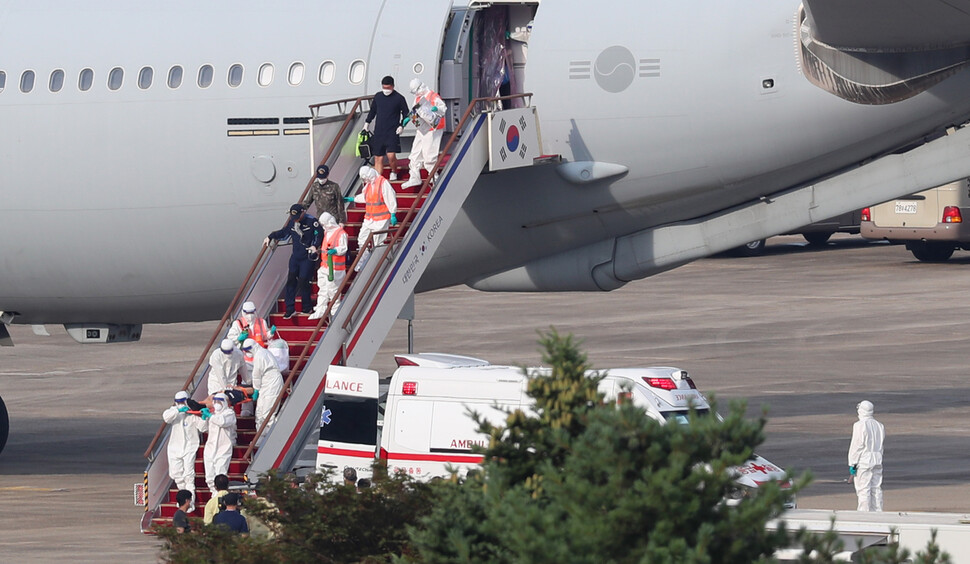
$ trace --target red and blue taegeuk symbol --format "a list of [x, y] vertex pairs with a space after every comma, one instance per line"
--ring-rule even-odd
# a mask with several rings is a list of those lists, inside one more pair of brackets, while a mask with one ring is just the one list
[[507, 147], [510, 152], [513, 152], [517, 150], [519, 143], [519, 132], [517, 127], [513, 125], [508, 128], [507, 133]]

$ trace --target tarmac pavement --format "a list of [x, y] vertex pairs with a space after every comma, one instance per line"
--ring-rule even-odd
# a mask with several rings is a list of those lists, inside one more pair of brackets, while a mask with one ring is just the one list
[[[869, 243], [856, 236], [837, 236], [824, 248], [809, 247], [798, 237], [773, 237], [763, 258], [708, 258], [606, 294], [487, 294], [456, 287], [416, 297], [415, 351], [464, 353], [497, 363], [538, 364], [537, 331], [551, 327], [577, 336], [595, 368], [671, 365], [688, 370], [701, 390], [719, 397], [722, 413], [731, 400], [746, 400], [751, 417], [768, 408], [767, 440], [757, 451], [770, 461], [798, 472], [810, 470], [815, 480], [798, 499], [801, 508], [853, 509], [856, 498], [847, 478], [846, 454], [857, 402], [869, 398], [886, 427], [885, 510], [970, 512], [970, 382], [967, 377], [970, 324], [970, 254], [958, 251], [948, 264], [920, 264], [903, 247]], [[60, 327], [50, 326], [51, 337], [34, 336], [29, 327], [10, 327], [16, 347], [0, 349], [0, 390], [11, 418], [10, 438], [0, 460], [0, 560], [7, 562], [155, 562], [158, 557], [158, 539], [139, 533], [140, 508], [133, 505], [133, 484], [142, 480], [144, 451], [161, 421], [160, 415], [188, 374], [216, 323], [145, 326], [141, 343], [79, 346]], [[394, 367], [392, 353], [407, 351], [406, 322], [399, 320], [372, 366], [386, 377]]]

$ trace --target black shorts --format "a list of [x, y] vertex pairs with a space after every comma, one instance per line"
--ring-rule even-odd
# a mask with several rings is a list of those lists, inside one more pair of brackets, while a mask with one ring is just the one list
[[374, 157], [382, 157], [389, 153], [397, 153], [401, 151], [400, 139], [398, 135], [391, 133], [392, 134], [379, 136], [376, 135], [371, 138], [370, 143], [371, 150]]

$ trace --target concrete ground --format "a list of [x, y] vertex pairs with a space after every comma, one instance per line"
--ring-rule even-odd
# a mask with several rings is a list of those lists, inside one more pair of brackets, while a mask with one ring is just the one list
[[[484, 358], [496, 363], [538, 364], [537, 330], [552, 327], [580, 338], [595, 368], [672, 365], [689, 370], [698, 386], [723, 401], [746, 400], [752, 417], [768, 408], [767, 440], [758, 453], [778, 465], [814, 474], [814, 482], [798, 499], [801, 508], [852, 509], [856, 500], [846, 478], [846, 454], [856, 402], [869, 398], [886, 427], [885, 500], [886, 510], [970, 512], [970, 384], [966, 378], [970, 319], [970, 253], [960, 252], [947, 264], [920, 264], [902, 247], [868, 243], [856, 236], [838, 236], [825, 248], [807, 247], [799, 237], [772, 238], [763, 258], [709, 258], [606, 294], [484, 294], [460, 287], [417, 296], [415, 330], [417, 351], [455, 352]], [[157, 540], [138, 531], [141, 509], [133, 504], [133, 485], [142, 479], [144, 451], [160, 423], [160, 415], [193, 366], [215, 325], [211, 323], [146, 326], [141, 343], [79, 346], [59, 327], [49, 327], [52, 337], [35, 336], [27, 326], [10, 328], [17, 347], [0, 350], [1, 392], [11, 417], [10, 439], [0, 461], [0, 561], [154, 562], [158, 556]], [[386, 376], [393, 367], [392, 353], [407, 350], [406, 322], [398, 322], [372, 366]]]

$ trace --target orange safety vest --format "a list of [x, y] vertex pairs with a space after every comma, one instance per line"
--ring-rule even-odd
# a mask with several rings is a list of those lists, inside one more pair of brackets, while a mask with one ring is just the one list
[[[424, 96], [418, 96], [415, 103], [419, 103], [423, 100], [426, 100], [433, 106], [437, 105], [434, 100], [439, 97], [434, 91], [430, 91]], [[445, 125], [445, 119], [441, 118], [438, 123], [438, 125], [433, 129], [444, 129]], [[442, 100], [442, 104], [444, 103]]]
[[[326, 249], [337, 248], [341, 236], [345, 235], [345, 231], [340, 226], [331, 233], [325, 236], [324, 241], [324, 245]], [[333, 257], [333, 267], [334, 271], [344, 271], [346, 268], [346, 255], [334, 254]], [[327, 261], [323, 260], [321, 264], [322, 268], [326, 266]]]
[[248, 327], [245, 317], [241, 315], [238, 320], [242, 329], [249, 332], [249, 337], [255, 340], [260, 346], [265, 348], [268, 337], [269, 330], [264, 319], [257, 317], [255, 319], [252, 327]]
[[383, 193], [381, 187], [382, 176], [368, 183], [365, 189], [365, 220], [380, 221], [389, 219], [391, 215], [386, 204], [383, 199]]

